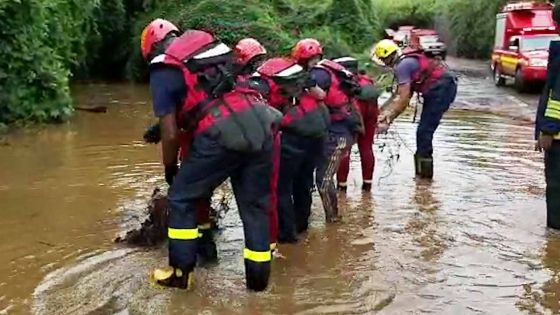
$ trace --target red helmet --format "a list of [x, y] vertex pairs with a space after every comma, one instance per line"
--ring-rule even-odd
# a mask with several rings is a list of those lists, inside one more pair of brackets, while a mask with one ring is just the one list
[[296, 63], [293, 59], [277, 57], [278, 58], [273, 58], [266, 61], [256, 70], [261, 75], [274, 79], [277, 83], [284, 84], [294, 83], [303, 79], [306, 73], [302, 67]]
[[293, 49], [292, 53], [292, 57], [298, 61], [303, 60], [307, 60], [312, 58], [316, 56], [321, 56], [323, 53], [321, 45], [319, 41], [311, 38], [306, 38], [308, 39], [303, 39], [298, 42]]
[[179, 32], [178, 28], [173, 24], [166, 20], [158, 18], [154, 20], [147, 25], [142, 32], [141, 37], [141, 49], [143, 57], [147, 59], [152, 52], [154, 45], [160, 42], [165, 39], [168, 34], [172, 32]]
[[263, 45], [255, 39], [251, 38], [246, 38], [239, 41], [235, 47], [235, 63], [242, 65], [247, 65], [254, 57], [265, 55], [267, 52]]

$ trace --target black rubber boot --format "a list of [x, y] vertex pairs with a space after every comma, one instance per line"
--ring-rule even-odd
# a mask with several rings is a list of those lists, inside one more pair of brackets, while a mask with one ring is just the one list
[[167, 267], [162, 269], [156, 269], [153, 271], [151, 276], [154, 281], [159, 285], [172, 288], [187, 289], [192, 289], [194, 282], [194, 276], [193, 267], [188, 267], [183, 269], [171, 267]]
[[299, 234], [306, 232], [308, 229], [308, 223], [301, 223], [297, 224], [296, 228], [296, 232]]
[[419, 157], [416, 153], [414, 156], [415, 175], [417, 177], [421, 176], [420, 175], [420, 166]]
[[338, 183], [337, 186], [337, 190], [341, 192], [346, 192], [347, 190], [347, 184], [345, 183]]
[[417, 176], [423, 179], [432, 179], [433, 177], [433, 158], [431, 157], [427, 157], [415, 156], [417, 169], [416, 170], [416, 176]]
[[258, 292], [263, 291], [267, 288], [269, 280], [270, 274], [270, 262], [255, 262], [245, 259], [245, 263], [246, 283], [247, 289]]
[[372, 187], [372, 183], [363, 183], [362, 186], [362, 190], [367, 192], [370, 191], [371, 191]]
[[216, 263], [218, 259], [216, 245], [213, 238], [213, 234], [211, 228], [206, 230], [200, 230], [201, 236], [198, 241], [198, 252], [197, 250], [199, 264], [203, 265]]

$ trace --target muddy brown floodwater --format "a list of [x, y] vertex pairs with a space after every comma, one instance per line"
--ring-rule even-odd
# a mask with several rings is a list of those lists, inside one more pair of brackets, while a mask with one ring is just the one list
[[142, 130], [152, 121], [146, 86], [95, 85], [76, 88], [75, 95], [81, 105], [109, 105], [107, 114], [78, 113], [71, 123], [12, 134], [2, 140], [0, 148], [0, 196], [2, 211], [0, 221], [0, 314], [423, 314], [552, 314], [560, 312], [560, 236], [546, 230], [542, 157], [533, 151], [532, 128], [523, 122], [504, 117], [504, 113], [517, 114], [515, 98], [484, 92], [484, 80], [464, 78], [457, 108], [491, 109], [508, 108], [499, 116], [476, 111], [450, 110], [435, 138], [436, 175], [433, 184], [413, 181], [412, 155], [415, 127], [407, 115], [399, 121], [391, 133], [377, 140], [376, 183], [372, 193], [361, 193], [358, 163], [353, 163], [349, 191], [341, 200], [344, 223], [325, 226], [318, 200], [314, 200], [311, 230], [298, 245], [280, 247], [286, 259], [274, 260], [270, 289], [263, 293], [248, 293], [245, 289], [241, 253], [243, 237], [239, 219], [234, 209], [226, 216], [226, 228], [218, 238], [220, 262], [217, 266], [197, 270], [197, 287], [193, 292], [158, 289], [147, 281], [149, 269], [166, 263], [166, 248], [138, 249], [112, 244], [115, 235], [141, 224], [144, 209], [154, 186], [163, 186], [158, 147], [142, 144]]

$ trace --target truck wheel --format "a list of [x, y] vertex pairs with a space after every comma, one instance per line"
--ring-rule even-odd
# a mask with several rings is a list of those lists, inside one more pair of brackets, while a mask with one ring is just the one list
[[501, 75], [501, 71], [499, 69], [498, 65], [494, 65], [493, 78], [495, 85], [499, 87], [505, 85], [505, 78]]
[[524, 82], [521, 68], [516, 69], [514, 85], [517, 92], [522, 93], [526, 91], [527, 90], [527, 86], [526, 82]]

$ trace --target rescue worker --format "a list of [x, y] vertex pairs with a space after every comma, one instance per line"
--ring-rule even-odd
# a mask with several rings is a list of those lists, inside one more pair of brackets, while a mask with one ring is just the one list
[[[536, 128], [537, 148], [541, 151], [545, 151], [545, 174], [546, 184], [547, 220], [547, 227], [555, 229], [560, 229], [560, 74], [560, 41], [552, 41], [549, 49], [548, 72], [545, 88], [539, 102], [536, 120]], [[553, 18], [558, 30], [560, 30], [560, 4], [555, 4], [553, 11]]]
[[383, 40], [376, 44], [373, 50], [374, 59], [388, 66], [393, 68], [397, 83], [397, 90], [393, 99], [382, 109], [378, 119], [378, 132], [382, 133], [387, 131], [390, 125], [407, 107], [414, 92], [421, 94], [423, 101], [423, 108], [417, 132], [417, 150], [414, 157], [415, 163], [415, 172], [417, 177], [427, 179], [433, 179], [433, 136], [440, 123], [443, 116], [455, 99], [457, 92], [457, 79], [447, 68], [440, 58], [429, 58], [420, 50], [412, 50], [403, 54], [396, 43], [390, 40]]
[[[150, 67], [150, 83], [155, 114], [161, 120], [167, 115], [176, 111], [177, 105], [181, 103], [185, 96], [186, 92], [182, 75], [179, 70], [164, 63], [153, 63]], [[197, 200], [196, 205], [198, 218], [199, 240], [198, 251], [200, 263], [211, 263], [217, 261], [217, 251], [211, 228], [211, 220], [210, 216], [211, 208], [210, 196]], [[173, 184], [173, 179], [177, 171], [177, 158], [181, 161], [187, 157], [192, 138], [192, 134], [183, 131], [178, 134], [179, 155], [173, 158], [172, 154], [176, 154], [175, 143], [170, 143], [170, 139], [164, 137], [162, 145], [165, 173], [165, 179], [169, 186]], [[152, 47], [157, 48], [154, 43], [167, 46], [179, 36], [179, 29], [171, 23], [165, 20], [158, 19], [152, 24], [161, 26], [159, 31], [147, 34], [142, 53], [146, 59], [152, 52]], [[162, 140], [160, 122], [148, 128], [143, 138], [149, 143], [158, 143]], [[168, 88], [170, 85], [173, 89]]]
[[243, 81], [251, 76], [256, 71], [258, 67], [265, 59], [267, 52], [265, 48], [260, 42], [253, 38], [244, 38], [237, 43], [234, 49], [235, 59], [234, 64], [237, 81]]
[[316, 184], [323, 203], [327, 222], [333, 222], [339, 220], [337, 194], [334, 176], [345, 153], [350, 149], [354, 142], [355, 135], [362, 131], [361, 118], [352, 101], [353, 96], [359, 92], [359, 86], [350, 72], [340, 65], [328, 59], [322, 60], [323, 51], [320, 43], [315, 39], [303, 39], [296, 44], [292, 52], [292, 57], [305, 69], [309, 71], [310, 78], [308, 85], [313, 95], [323, 100], [330, 112], [331, 122], [323, 153], [323, 157], [317, 166], [316, 179]]
[[[366, 191], [370, 191], [372, 187], [372, 181], [375, 163], [375, 159], [373, 151], [374, 137], [377, 124], [378, 114], [379, 113], [377, 99], [380, 93], [374, 86], [374, 80], [368, 76], [365, 72], [360, 72], [358, 60], [352, 57], [343, 57], [332, 60], [343, 66], [350, 71], [356, 76], [358, 83], [363, 90], [362, 95], [358, 95], [354, 100], [355, 104], [358, 108], [362, 117], [365, 131], [357, 136], [357, 143], [360, 155], [362, 174], [362, 190]], [[345, 192], [347, 188], [347, 181], [350, 165], [350, 152], [346, 153], [337, 172], [338, 189]]]
[[265, 98], [270, 105], [284, 113], [280, 127], [281, 133], [281, 157], [278, 187], [279, 237], [280, 243], [297, 243], [297, 234], [307, 230], [311, 207], [313, 180], [313, 174], [320, 157], [330, 118], [327, 108], [304, 90], [307, 76], [306, 71], [292, 60], [287, 58], [273, 58], [264, 62], [257, 70], [257, 76], [250, 79]]
[[[257, 68], [265, 59], [267, 52], [264, 46], [258, 40], [251, 38], [244, 38], [237, 43], [234, 49], [234, 66], [236, 77], [236, 83], [242, 85], [255, 72]], [[280, 154], [280, 136], [276, 130], [274, 130], [274, 138], [272, 162], [271, 189], [270, 218], [270, 247], [273, 252], [277, 251], [278, 231], [278, 208], [277, 185], [279, 176]]]
[[[169, 249], [169, 267], [154, 270], [152, 277], [160, 285], [185, 289], [191, 288], [195, 264], [198, 234], [196, 211], [197, 200], [209, 197], [214, 189], [230, 177], [245, 232], [245, 247], [244, 252], [247, 288], [260, 292], [267, 287], [270, 272], [269, 215], [272, 138], [271, 125], [279, 118], [250, 91], [234, 89], [234, 78], [231, 70], [232, 50], [208, 33], [196, 30], [190, 30], [177, 37], [177, 28], [167, 21], [158, 19], [149, 24], [141, 34], [142, 53], [152, 68], [166, 65], [165, 70], [151, 71], [152, 95], [174, 110], [159, 112], [159, 106], [154, 106], [160, 117], [160, 123], [166, 178], [173, 178], [169, 194], [170, 209], [168, 227]], [[191, 132], [193, 139], [188, 155], [177, 172], [177, 161], [179, 129]]]

